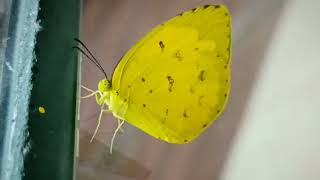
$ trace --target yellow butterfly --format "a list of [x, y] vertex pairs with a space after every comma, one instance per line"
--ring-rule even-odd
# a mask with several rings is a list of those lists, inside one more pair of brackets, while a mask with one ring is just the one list
[[[99, 126], [101, 118], [103, 112], [112, 112], [114, 116], [120, 120], [116, 133], [125, 121], [154, 137], [167, 142], [181, 144], [190, 142], [204, 131], [224, 110], [230, 91], [231, 18], [227, 8], [223, 5], [205, 5], [185, 12], [156, 27], [139, 41], [125, 54], [116, 67], [111, 80], [107, 78], [106, 74], [100, 64], [94, 57], [90, 57], [82, 51], [88, 58], [94, 62], [105, 75], [106, 79], [100, 80], [97, 91], [88, 90], [92, 92], [88, 97], [95, 95], [97, 103], [102, 107], [95, 135]], [[78, 41], [90, 52], [83, 44]]]

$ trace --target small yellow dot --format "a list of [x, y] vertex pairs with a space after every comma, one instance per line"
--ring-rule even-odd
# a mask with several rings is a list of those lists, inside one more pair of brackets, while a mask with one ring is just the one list
[[40, 106], [38, 109], [38, 111], [42, 114], [44, 114], [46, 111], [44, 107]]

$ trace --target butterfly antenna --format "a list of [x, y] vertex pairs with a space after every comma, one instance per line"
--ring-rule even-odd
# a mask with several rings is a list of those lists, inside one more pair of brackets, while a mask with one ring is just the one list
[[92, 58], [89, 58], [93, 61], [95, 61], [95, 64], [101, 68], [103, 71], [103, 69], [100, 63], [99, 62], [94, 56], [84, 43], [80, 40], [76, 38], [74, 38], [74, 40], [82, 45], [82, 47], [84, 47], [89, 54], [90, 54]]
[[73, 48], [78, 50], [84, 55], [92, 62], [96, 65], [99, 69], [100, 70], [104, 73], [100, 66], [98, 66], [100, 65], [95, 62], [97, 61], [95, 61], [85, 52], [80, 48], [76, 46], [73, 47]]
[[106, 72], [104, 70], [99, 62], [94, 56], [91, 52], [83, 42], [76, 38], [74, 38], [75, 41], [82, 45], [82, 47], [84, 47], [89, 54], [89, 55], [83, 51], [80, 47], [76, 46], [72, 47], [78, 50], [83, 54], [92, 62], [97, 66], [104, 75], [106, 78], [107, 79], [108, 79], [107, 76]]

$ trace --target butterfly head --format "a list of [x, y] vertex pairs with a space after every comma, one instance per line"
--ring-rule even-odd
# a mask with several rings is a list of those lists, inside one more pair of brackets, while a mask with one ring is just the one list
[[111, 89], [111, 82], [108, 80], [106, 79], [104, 79], [100, 81], [98, 85], [98, 90], [101, 92], [109, 92]]

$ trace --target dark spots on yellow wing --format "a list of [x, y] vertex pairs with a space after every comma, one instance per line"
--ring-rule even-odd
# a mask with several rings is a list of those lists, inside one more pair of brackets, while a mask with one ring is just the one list
[[131, 86], [129, 85], [126, 87], [131, 88]]
[[127, 102], [127, 99], [124, 99], [124, 102]]
[[195, 51], [198, 51], [199, 49], [200, 48], [195, 48]]
[[220, 9], [220, 5], [215, 5], [214, 8], [218, 9], [219, 7]]
[[230, 51], [230, 47], [228, 47], [227, 49], [228, 53]]
[[230, 27], [230, 24], [227, 24], [226, 27]]
[[164, 124], [166, 123], [167, 119], [167, 117], [165, 117], [161, 119], [161, 123]]
[[146, 81], [144, 77], [142, 77], [141, 80], [143, 82], [145, 82]]
[[195, 92], [193, 88], [190, 88], [189, 92], [192, 94], [194, 94], [194, 92]]
[[227, 38], [230, 38], [232, 36], [229, 34], [228, 33]]
[[226, 92], [224, 95], [225, 99], [227, 96]]
[[207, 127], [207, 124], [203, 124], [202, 128], [203, 126], [203, 128]]
[[220, 110], [218, 108], [217, 113], [220, 113]]
[[143, 107], [146, 107], [146, 104], [142, 104]]
[[226, 13], [223, 15], [228, 16], [228, 13]]
[[218, 52], [216, 56], [218, 59], [220, 56], [220, 54]]
[[209, 5], [204, 5], [205, 6], [203, 6], [205, 10], [207, 8], [211, 6]]
[[198, 76], [198, 78], [200, 81], [204, 81], [205, 79], [205, 71], [203, 70], [201, 70]]
[[200, 106], [204, 105], [202, 103], [202, 101], [204, 97], [204, 95], [200, 95], [202, 96], [199, 96], [198, 101], [198, 105]]
[[184, 110], [183, 115], [184, 118], [187, 118], [188, 116], [187, 112], [188, 111]]
[[185, 138], [184, 142], [188, 142], [187, 138], [186, 140]]
[[227, 65], [225, 65], [224, 68], [227, 69]]
[[159, 43], [160, 48], [163, 49], [164, 49], [164, 44], [161, 40]]
[[167, 75], [168, 83], [169, 81], [168, 89], [171, 93], [172, 92], [172, 88], [174, 83], [174, 79], [169, 75], [168, 77]]
[[168, 116], [168, 109], [166, 109], [166, 116]]
[[182, 16], [183, 15], [183, 11], [182, 13], [178, 14], [178, 16]]
[[149, 90], [150, 95], [153, 91], [154, 90]]
[[227, 84], [229, 81], [228, 79], [225, 80]]
[[197, 8], [190, 9], [193, 11], [191, 12], [195, 12]]
[[175, 54], [175, 58], [176, 57], [178, 61], [182, 61], [182, 59], [181, 54], [179, 50], [177, 50]]
[[119, 91], [116, 91], [116, 94], [119, 95]]

